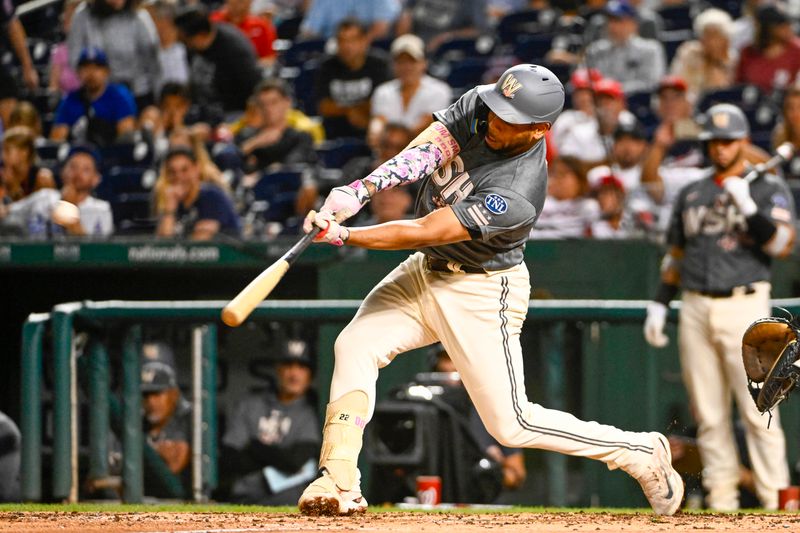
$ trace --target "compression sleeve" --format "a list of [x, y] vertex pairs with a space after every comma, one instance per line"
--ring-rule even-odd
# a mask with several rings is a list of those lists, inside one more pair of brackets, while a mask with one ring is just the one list
[[[372, 184], [376, 192], [397, 186], [407, 185], [423, 178], [433, 172], [447, 160], [444, 153], [435, 143], [428, 142], [407, 149], [385, 162], [361, 181]], [[367, 200], [361, 196], [369, 193], [366, 186], [360, 187], [356, 186], [355, 188], [360, 200]]]

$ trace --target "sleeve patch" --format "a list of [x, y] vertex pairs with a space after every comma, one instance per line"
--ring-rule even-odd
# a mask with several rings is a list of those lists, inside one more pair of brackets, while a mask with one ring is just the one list
[[506, 200], [498, 194], [494, 193], [487, 195], [484, 201], [484, 205], [488, 211], [497, 215], [502, 214], [506, 212], [508, 208], [508, 204]]

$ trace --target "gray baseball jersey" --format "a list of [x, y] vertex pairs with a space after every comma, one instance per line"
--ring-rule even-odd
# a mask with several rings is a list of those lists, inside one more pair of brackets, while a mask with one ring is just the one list
[[[771, 258], [756, 245], [747, 233], [747, 223], [745, 218], [728, 198], [727, 193], [712, 177], [713, 171], [708, 169], [705, 177], [686, 186], [680, 191], [673, 211], [668, 238], [668, 244], [683, 248], [685, 253], [681, 265], [681, 286], [686, 289], [704, 292], [728, 291], [734, 287], [770, 279]], [[781, 179], [773, 175], [766, 175], [751, 183], [751, 194], [761, 214], [774, 222], [793, 224], [795, 213], [793, 198], [786, 185]]]
[[434, 113], [434, 118], [444, 125], [459, 144], [461, 151], [454, 160], [424, 178], [416, 204], [416, 216], [420, 217], [449, 204], [458, 219], [470, 233], [472, 240], [458, 243], [422, 249], [424, 253], [432, 257], [489, 270], [500, 270], [512, 267], [522, 262], [525, 243], [544, 203], [547, 177], [546, 150], [544, 139], [522, 154], [510, 158], [489, 149], [484, 142], [486, 120], [488, 109], [473, 88], [447, 109]]

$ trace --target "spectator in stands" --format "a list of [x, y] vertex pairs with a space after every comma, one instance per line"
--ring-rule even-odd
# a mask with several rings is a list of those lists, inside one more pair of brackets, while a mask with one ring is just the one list
[[[363, 221], [358, 221], [356, 225], [363, 226], [374, 225], [392, 221], [405, 219], [411, 217], [414, 198], [412, 193], [414, 189], [408, 185], [403, 187], [395, 187], [378, 192], [371, 198], [369, 207], [370, 217]], [[389, 192], [391, 194], [383, 194]]]
[[349, 137], [365, 138], [366, 132], [370, 117], [370, 99], [375, 88], [389, 79], [388, 62], [384, 56], [376, 51], [370, 50], [370, 40], [366, 27], [353, 18], [341, 21], [337, 34], [337, 53], [323, 60], [316, 75], [315, 84], [315, 95], [319, 113], [323, 118], [326, 133], [329, 138]]
[[344, 177], [348, 182], [355, 177], [362, 177], [368, 175], [382, 164], [392, 158], [399, 153], [411, 142], [414, 137], [409, 129], [402, 124], [389, 122], [385, 125], [382, 131], [378, 141], [373, 147], [373, 155], [354, 158], [347, 162], [342, 169], [342, 173]]
[[316, 477], [321, 434], [316, 407], [311, 390], [313, 376], [312, 365], [306, 342], [300, 339], [290, 339], [281, 350], [277, 358], [275, 369], [277, 384], [266, 391], [250, 395], [240, 402], [229, 420], [228, 428], [222, 440], [221, 469], [224, 485], [230, 485], [228, 500], [239, 503], [266, 505], [295, 505], [307, 481]]
[[730, 87], [733, 83], [736, 65], [738, 61], [738, 51], [731, 46], [731, 37], [733, 30], [733, 21], [727, 12], [715, 8], [711, 8], [702, 12], [693, 22], [695, 39], [686, 41], [679, 46], [670, 67], [670, 72], [686, 81], [689, 90], [694, 98], [707, 91]]
[[[648, 145], [646, 132], [637, 119], [631, 120], [626, 119], [620, 121], [613, 135], [613, 142], [611, 150], [611, 174], [622, 183], [625, 190], [632, 191], [638, 190], [641, 186], [641, 165]], [[592, 187], [597, 184], [591, 183]]]
[[590, 226], [599, 216], [599, 209], [595, 200], [589, 197], [590, 188], [588, 183], [584, 164], [577, 157], [559, 156], [549, 165], [546, 200], [536, 226], [531, 232], [530, 239], [582, 238], [587, 236]]
[[9, 129], [19, 126], [23, 126], [29, 129], [33, 132], [36, 142], [42, 138], [42, 125], [41, 118], [37, 109], [31, 102], [23, 100], [18, 102], [14, 107], [12, 111], [6, 127]]
[[178, 30], [175, 23], [177, 4], [174, 0], [151, 0], [146, 3], [146, 7], [155, 25], [159, 40], [159, 62], [161, 69], [161, 76], [159, 86], [160, 91], [168, 82], [184, 85], [189, 84], [189, 68], [186, 48], [179, 38]]
[[301, 164], [314, 165], [317, 161], [317, 156], [314, 150], [312, 137], [307, 133], [299, 131], [289, 126], [288, 117], [292, 102], [291, 90], [285, 81], [277, 78], [260, 81], [253, 94], [260, 115], [259, 128], [246, 128], [241, 131], [236, 140], [245, 158], [245, 171], [249, 172], [275, 169], [283, 165]]
[[[77, 73], [69, 59], [69, 50], [66, 40], [55, 45], [52, 49], [50, 57], [50, 64], [48, 80], [48, 90], [56, 94], [63, 95], [80, 88], [80, 82]], [[63, 12], [60, 17], [61, 23], [61, 30], [65, 38], [68, 36], [71, 30], [73, 16], [82, 0], [68, 0], [64, 2]]]
[[754, 84], [767, 94], [774, 89], [783, 90], [797, 80], [800, 69], [800, 40], [795, 34], [789, 17], [780, 4], [762, 6], [757, 12], [757, 28], [755, 42], [742, 50], [736, 73], [736, 83]]
[[21, 437], [21, 433], [15, 422], [4, 413], [0, 411], [0, 502], [16, 502], [20, 500]]
[[785, 176], [793, 180], [798, 180], [800, 177], [800, 86], [794, 85], [786, 91], [782, 105], [782, 110], [781, 119], [776, 125], [773, 131], [772, 138], [772, 144], [773, 150], [785, 142], [791, 142], [795, 149], [795, 155], [788, 163], [783, 166]]
[[395, 39], [390, 48], [396, 78], [382, 84], [375, 89], [371, 99], [371, 110], [372, 116], [369, 127], [369, 137], [371, 146], [377, 141], [383, 128], [387, 122], [401, 123], [416, 135], [433, 121], [432, 113], [447, 107], [452, 102], [452, 91], [447, 84], [426, 74], [427, 64], [425, 57], [425, 45], [419, 37], [407, 33]]
[[249, 40], [238, 30], [230, 25], [211, 22], [204, 8], [197, 6], [184, 8], [176, 17], [175, 22], [182, 40], [195, 53], [191, 65], [191, 78], [195, 100], [201, 106], [208, 106], [220, 101], [225, 112], [240, 112], [244, 110], [249, 96], [260, 79], [261, 74], [254, 49]]
[[[291, 88], [282, 80], [275, 78], [262, 81], [256, 88], [254, 95], [260, 115], [260, 127], [256, 129], [245, 129], [239, 135], [237, 143], [245, 159], [244, 172], [272, 171], [277, 170], [286, 165], [304, 165], [310, 167], [317, 164], [317, 155], [314, 149], [312, 136], [288, 126], [288, 118], [291, 107]], [[318, 196], [316, 184], [311, 180], [306, 180], [298, 191], [295, 205], [297, 215], [303, 215], [313, 208]]]
[[[323, 126], [320, 121], [310, 117], [299, 109], [293, 107], [288, 111], [287, 118], [287, 122], [288, 126], [302, 132], [308, 133], [314, 141], [315, 146], [325, 140], [325, 131]], [[257, 100], [253, 94], [248, 100], [245, 113], [236, 121], [227, 126], [231, 134], [235, 138], [247, 130], [256, 130], [260, 128], [262, 124], [262, 118]]]
[[269, 21], [251, 13], [252, 0], [226, 0], [224, 6], [211, 14], [211, 20], [215, 22], [225, 22], [237, 27], [252, 43], [261, 64], [265, 66], [273, 64], [277, 55], [273, 48], [273, 43], [277, 36], [275, 26]]
[[400, 2], [396, 0], [314, 0], [307, 12], [300, 27], [300, 38], [320, 38], [327, 39], [338, 36], [342, 22], [349, 20], [356, 20], [364, 27], [364, 31], [367, 41], [384, 38], [390, 34], [390, 30], [400, 12]]
[[[4, 224], [16, 228], [29, 238], [44, 238], [59, 235], [105, 237], [113, 234], [113, 220], [111, 208], [108, 202], [93, 197], [92, 193], [101, 180], [96, 150], [88, 146], [78, 145], [73, 146], [61, 172], [62, 189], [58, 190], [50, 188], [42, 189], [20, 200], [0, 209], [0, 215]], [[80, 212], [79, 220], [72, 224], [62, 227], [53, 222], [51, 218], [53, 209], [61, 199], [77, 206]]]
[[434, 52], [443, 42], [456, 38], [475, 38], [487, 29], [487, 20], [486, 0], [407, 0], [398, 22], [396, 32], [399, 36], [410, 32], [423, 39], [429, 52]]
[[141, 370], [141, 389], [146, 441], [159, 455], [173, 474], [180, 474], [187, 471], [191, 456], [191, 406], [182, 396], [177, 383], [176, 372], [170, 364], [157, 360], [151, 360], [143, 363]]
[[558, 154], [573, 156], [587, 163], [595, 163], [608, 160], [612, 136], [620, 121], [635, 121], [635, 116], [626, 109], [626, 100], [621, 84], [611, 79], [603, 79], [593, 83], [596, 107], [596, 117], [591, 120], [576, 122], [571, 128], [559, 135], [557, 147]]
[[756, 13], [760, 5], [765, 5], [772, 0], [744, 0], [741, 10], [741, 17], [734, 21], [734, 30], [732, 36], [732, 45], [737, 52], [741, 52], [745, 47], [753, 43], [755, 39], [757, 22], [756, 19]]
[[107, 57], [102, 50], [95, 48], [87, 48], [81, 54], [78, 64], [78, 70], [81, 86], [78, 90], [68, 93], [61, 101], [57, 109], [50, 135], [51, 140], [58, 141], [70, 140], [90, 143], [100, 146], [105, 146], [121, 139], [135, 130], [136, 105], [129, 90], [123, 85], [109, 83], [109, 65]]
[[203, 180], [202, 169], [195, 150], [188, 146], [174, 145], [166, 155], [161, 172], [154, 187], [156, 211], [159, 217], [156, 235], [162, 237], [187, 237], [193, 240], [210, 240], [219, 233], [231, 235], [239, 235], [241, 229], [239, 219], [234, 209], [232, 201], [220, 184]]
[[[599, 207], [599, 218], [591, 223], [590, 230], [591, 237], [597, 239], [623, 239], [639, 236], [631, 218], [627, 214], [625, 209], [626, 199], [625, 187], [621, 181], [610, 172], [606, 175], [599, 179], [593, 187], [592, 193], [596, 200]], [[609, 170], [606, 166], [605, 170]]]
[[82, 6], [75, 12], [67, 42], [71, 65], [79, 65], [84, 49], [91, 48], [102, 49], [106, 54], [112, 83], [124, 84], [130, 89], [136, 99], [137, 109], [153, 104], [161, 73], [158, 57], [159, 46], [152, 20], [147, 12], [136, 8], [135, 0], [94, 0]]
[[662, 44], [656, 40], [643, 38], [638, 34], [637, 10], [625, 0], [611, 0], [606, 7], [606, 13], [608, 17], [607, 30], [607, 37], [592, 42], [588, 47], [586, 53], [586, 63], [596, 68], [604, 75], [620, 82], [626, 92], [652, 90], [664, 74], [666, 66], [665, 52]]
[[[11, 46], [21, 65], [24, 84], [29, 90], [35, 90], [39, 84], [39, 78], [28, 49], [26, 33], [15, 12], [15, 2], [7, 0], [0, 2], [0, 43], [8, 42]], [[18, 91], [17, 82], [11, 74], [9, 66], [2, 62], [0, 66], [0, 123], [6, 124], [10, 113], [18, 99]], [[1, 52], [5, 45], [0, 45]]]
[[8, 129], [3, 136], [2, 145], [2, 165], [0, 169], [0, 198], [4, 204], [20, 200], [41, 189], [56, 187], [52, 170], [36, 165], [35, 135], [32, 130], [24, 126], [15, 126]]
[[572, 109], [566, 109], [559, 115], [550, 131], [553, 144], [557, 147], [565, 147], [565, 140], [575, 127], [597, 129], [597, 121], [595, 111], [593, 86], [602, 79], [602, 75], [595, 69], [578, 68], [573, 72], [570, 78]]

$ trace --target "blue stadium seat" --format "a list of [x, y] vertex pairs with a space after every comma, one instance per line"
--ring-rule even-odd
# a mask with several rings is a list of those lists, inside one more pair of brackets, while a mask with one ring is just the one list
[[740, 0], [706, 0], [707, 7], [715, 7], [727, 12], [734, 20], [742, 16], [742, 6], [744, 2]]
[[487, 68], [487, 60], [484, 58], [467, 58], [451, 65], [450, 70], [445, 79], [446, 83], [452, 88], [462, 89], [464, 88], [469, 89], [476, 85], [483, 83], [483, 75]]
[[761, 93], [757, 87], [750, 85], [738, 85], [729, 88], [706, 92], [701, 97], [697, 107], [698, 111], [704, 112], [713, 105], [720, 103], [732, 103], [738, 105], [743, 108], [750, 108], [756, 106], [761, 99]]
[[520, 61], [540, 64], [552, 47], [552, 42], [555, 34], [539, 34], [535, 35], [520, 36], [514, 46], [514, 54]]
[[63, 162], [69, 152], [70, 147], [68, 143], [58, 142], [47, 140], [36, 141], [36, 146], [35, 148], [37, 157], [43, 162], [49, 166], [56, 166]]
[[281, 69], [280, 76], [289, 82], [293, 87], [295, 103], [306, 114], [312, 116], [316, 115], [317, 111], [315, 91], [314, 87], [315, 83], [316, 72], [319, 64], [319, 59], [310, 60], [300, 67], [294, 67]]
[[154, 171], [148, 168], [136, 167], [114, 167], [104, 174], [100, 184], [95, 191], [96, 196], [111, 202], [115, 201], [121, 194], [143, 194], [150, 195], [151, 184], [147, 181], [145, 174]]
[[151, 195], [148, 193], [124, 193], [118, 195], [110, 201], [112, 210], [116, 234], [153, 233], [155, 229], [156, 221], [152, 215], [151, 202]]
[[341, 169], [347, 162], [356, 157], [371, 155], [371, 150], [364, 140], [356, 138], [340, 138], [342, 139], [330, 140], [325, 141], [315, 148], [323, 166], [330, 168]]
[[285, 221], [294, 215], [297, 194], [302, 182], [302, 171], [284, 170], [270, 173], [264, 173], [252, 190], [254, 200], [267, 202], [267, 209], [261, 215], [266, 221]]
[[298, 33], [303, 17], [301, 16], [297, 16], [280, 21], [276, 28], [278, 38], [281, 39], [294, 40]]
[[549, 15], [551, 12], [544, 10], [524, 10], [511, 13], [503, 17], [499, 22], [497, 26], [497, 33], [501, 43], [506, 44], [512, 44], [521, 36], [525, 36], [550, 31], [554, 21]]
[[573, 66], [565, 63], [554, 63], [543, 61], [540, 64], [548, 69], [566, 86], [570, 79], [572, 71]]
[[679, 46], [684, 43], [684, 42], [693, 38], [693, 33], [691, 30], [679, 29], [680, 30], [668, 31], [663, 31], [661, 34], [661, 40], [663, 44], [665, 52], [667, 65], [669, 65], [674, 57]]
[[664, 23], [664, 30], [668, 31], [679, 30], [691, 30], [692, 26], [691, 5], [687, 2], [686, 4], [665, 6], [658, 8], [657, 12], [661, 17]]
[[102, 164], [105, 169], [111, 169], [114, 167], [147, 167], [152, 165], [154, 156], [153, 151], [149, 145], [145, 142], [134, 142], [128, 143], [112, 144], [99, 150], [102, 158]]
[[460, 61], [466, 58], [481, 57], [491, 55], [494, 48], [494, 40], [490, 38], [486, 39], [482, 38], [453, 38], [442, 43], [434, 52], [432, 60], [436, 62], [455, 62]]
[[290, 48], [283, 53], [280, 59], [282, 64], [286, 66], [295, 66], [300, 67], [309, 60], [317, 58], [323, 55], [326, 41], [323, 39], [311, 39], [294, 42]]

